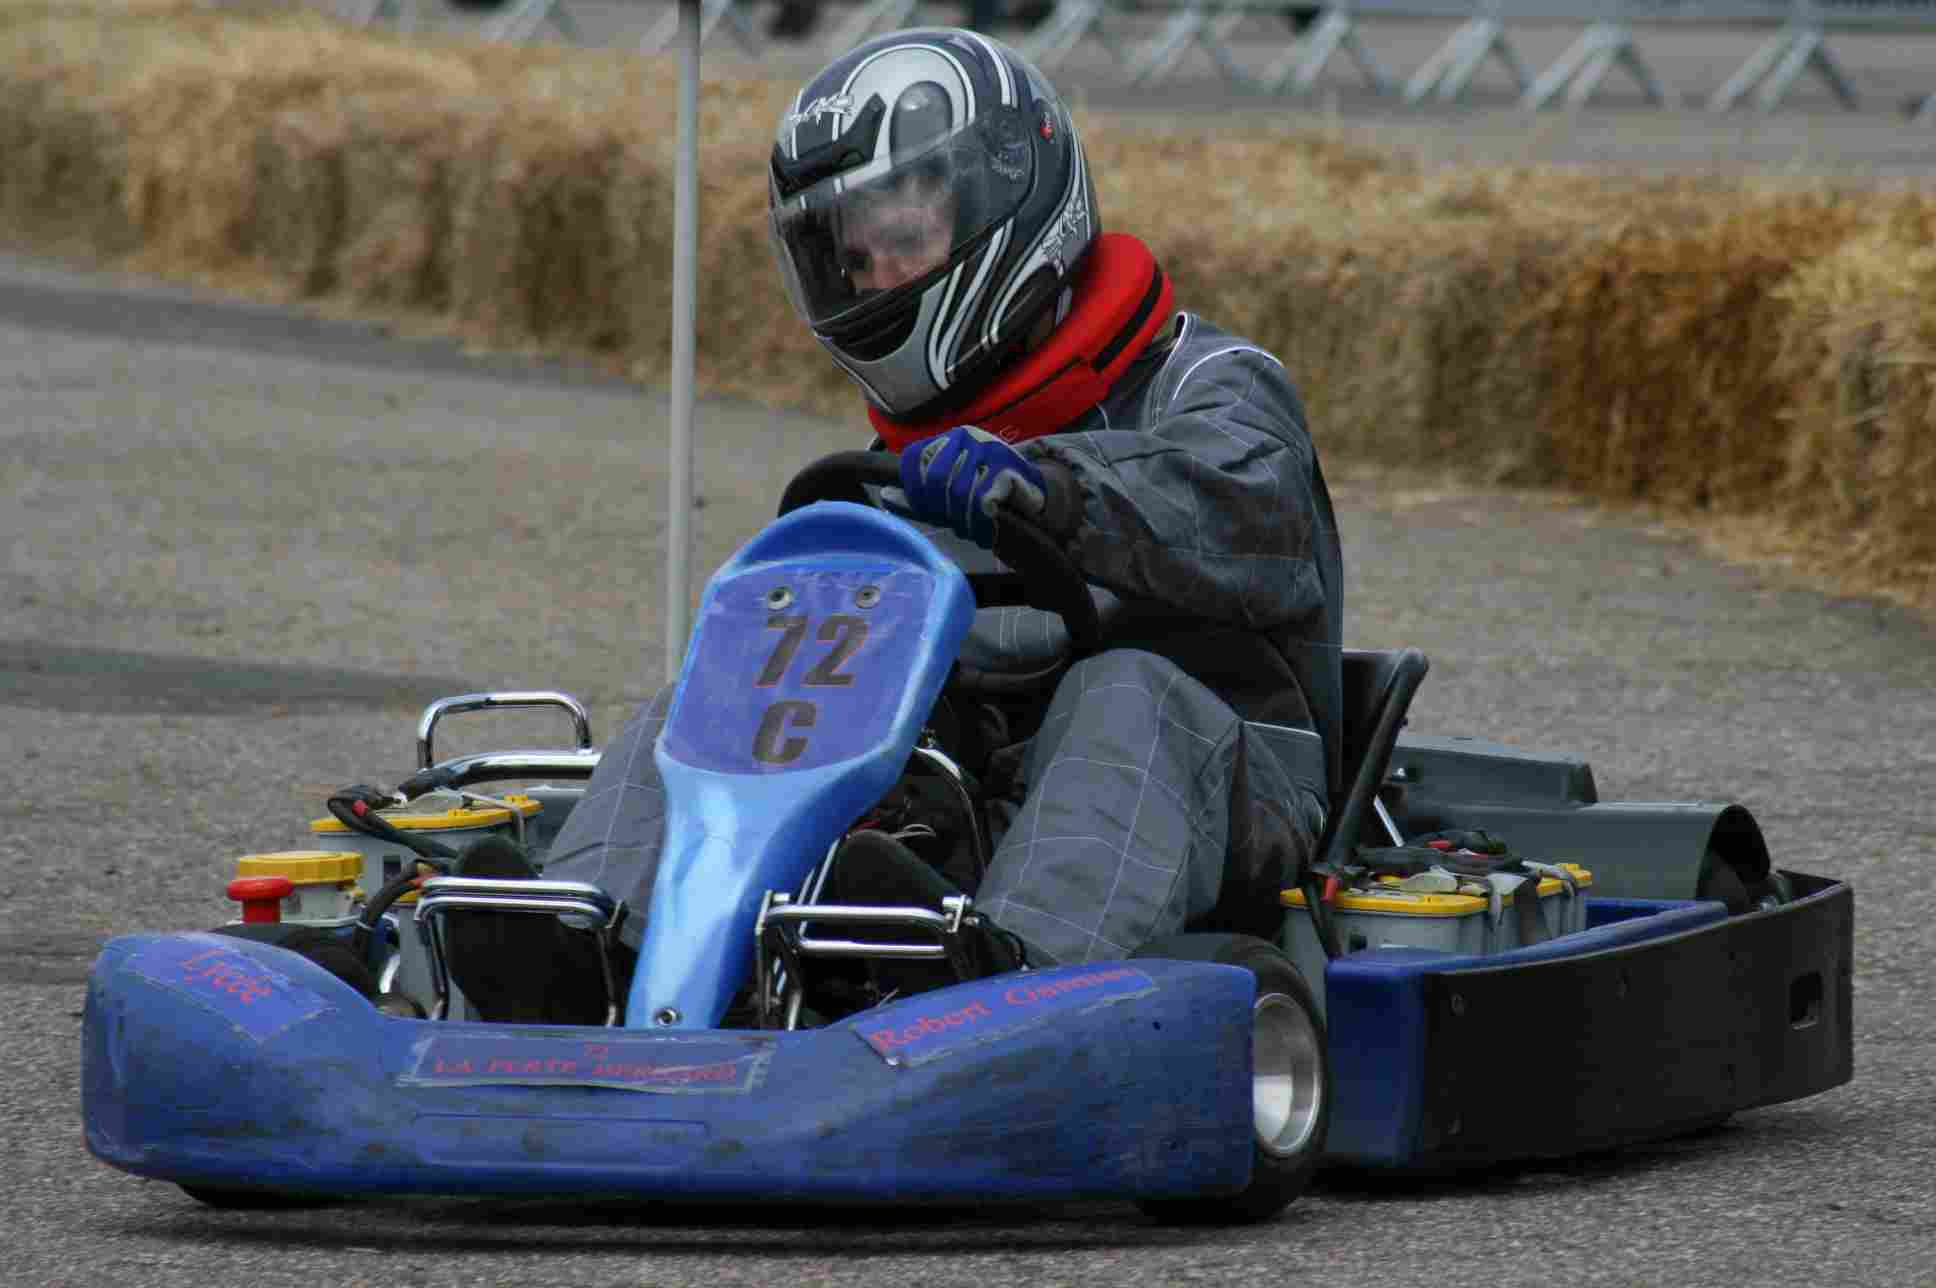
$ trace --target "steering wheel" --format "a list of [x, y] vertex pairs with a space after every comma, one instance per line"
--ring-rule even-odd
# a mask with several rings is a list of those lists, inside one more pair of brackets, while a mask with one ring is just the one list
[[[996, 525], [994, 554], [1009, 571], [967, 574], [979, 607], [1025, 605], [1060, 615], [1075, 649], [1091, 652], [1101, 639], [1098, 612], [1083, 574], [1049, 534], [1031, 520], [1005, 513]], [[842, 501], [871, 506], [866, 485], [900, 486], [899, 456], [893, 452], [849, 451], [831, 454], [806, 466], [787, 485], [778, 508], [779, 516], [820, 501]]]

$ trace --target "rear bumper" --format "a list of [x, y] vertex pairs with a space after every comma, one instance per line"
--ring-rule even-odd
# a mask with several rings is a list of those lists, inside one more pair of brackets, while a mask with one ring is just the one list
[[90, 1151], [127, 1172], [193, 1185], [328, 1195], [403, 1193], [604, 1194], [646, 1199], [884, 1201], [1183, 1197], [1237, 1191], [1248, 1181], [1252, 1153], [1249, 1014], [1255, 985], [1246, 971], [1172, 962], [1105, 963], [991, 979], [921, 995], [825, 1029], [799, 1032], [680, 1032], [435, 1023], [388, 1018], [305, 960], [271, 947], [219, 936], [131, 936], [110, 942], [91, 973], [84, 1029], [83, 1114]]
[[1332, 1067], [1338, 1090], [1328, 1147], [1333, 1163], [1401, 1171], [1446, 1172], [1516, 1160], [1574, 1155], [1674, 1135], [1754, 1107], [1795, 1100], [1842, 1085], [1852, 1078], [1853, 891], [1845, 884], [1791, 872], [1798, 899], [1778, 909], [1730, 918], [1714, 903], [1655, 904], [1644, 917], [1637, 901], [1610, 901], [1601, 910], [1604, 921], [1583, 934], [1483, 959], [1394, 950], [1359, 954], [1331, 963], [1327, 971]]

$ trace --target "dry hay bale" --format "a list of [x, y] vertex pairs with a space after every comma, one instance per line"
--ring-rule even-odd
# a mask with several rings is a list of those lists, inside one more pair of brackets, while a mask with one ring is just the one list
[[[1905, 200], [1887, 225], [1868, 226], [1862, 200], [1830, 193], [1764, 193], [1733, 185], [1485, 168], [1443, 173], [1314, 134], [1149, 127], [1084, 113], [1104, 226], [1142, 235], [1178, 282], [1178, 302], [1280, 354], [1307, 397], [1324, 450], [1371, 460], [1439, 460], [1494, 480], [1566, 483], [1604, 496], [1742, 511], [1781, 493], [1818, 542], [1853, 528], [1876, 566], [1936, 561], [1922, 516], [1936, 497], [1931, 452], [1929, 212]], [[381, 307], [497, 344], [608, 353], [643, 380], [663, 380], [669, 352], [675, 73], [671, 62], [593, 51], [397, 38], [294, 11], [265, 16], [162, 0], [27, 5], [0, 3], [0, 212], [18, 232], [70, 222], [107, 254], [139, 244], [136, 267], [261, 291]], [[789, 84], [719, 78], [701, 86], [702, 202], [698, 387], [857, 418], [861, 403], [786, 305], [766, 240], [762, 167]], [[1832, 493], [1835, 505], [1811, 513], [1802, 497]]]
[[1377, 321], [1385, 312], [1392, 280], [1334, 223], [1345, 194], [1360, 185], [1379, 182], [1393, 167], [1367, 153], [1295, 135], [1213, 135], [1181, 131], [1145, 132], [1114, 117], [1082, 121], [1098, 188], [1098, 213], [1104, 225], [1145, 239], [1175, 283], [1177, 305], [1260, 344], [1283, 359], [1309, 404], [1314, 428], [1326, 450], [1376, 451], [1370, 437], [1387, 422], [1379, 416], [1359, 416], [1368, 371], [1403, 371], [1407, 364], [1393, 361]]
[[74, 243], [91, 252], [113, 255], [126, 252], [139, 241], [139, 230], [123, 216], [120, 195], [122, 170], [116, 162], [117, 135], [111, 124], [74, 102], [57, 84], [0, 80], [0, 216], [14, 237], [55, 244]]
[[1444, 176], [1315, 136], [1176, 138], [1145, 148], [1145, 138], [1127, 135], [1109, 140], [1116, 185], [1130, 188], [1128, 201], [1109, 201], [1111, 180], [1103, 177], [1105, 219], [1146, 236], [1177, 279], [1180, 303], [1259, 343], [1282, 358], [1307, 399], [1316, 436], [1326, 452], [1373, 461], [1444, 461], [1492, 480], [1542, 481], [1550, 472], [1536, 427], [1534, 374], [1522, 360], [1524, 317], [1551, 279], [1555, 244], [1565, 242], [1569, 221], [1539, 209], [1542, 203], [1566, 211], [1576, 204], [1552, 195], [1530, 202], [1509, 172]]
[[136, 243], [140, 232], [123, 217], [120, 197], [124, 159], [119, 130], [93, 107], [115, 71], [101, 49], [108, 41], [109, 26], [98, 22], [75, 24], [72, 11], [48, 5], [0, 5], [0, 98], [0, 211], [14, 236], [119, 253]]
[[336, 285], [336, 259], [345, 224], [344, 157], [349, 132], [344, 117], [297, 110], [279, 113], [267, 120], [252, 141], [251, 211], [238, 238], [237, 251], [258, 261], [268, 274], [281, 277], [290, 290], [308, 297], [324, 293]]
[[[452, 233], [454, 178], [477, 147], [485, 118], [468, 101], [379, 99], [357, 102], [328, 139], [335, 151], [323, 155], [311, 171], [327, 189], [315, 214], [325, 233], [329, 257], [306, 289], [315, 294], [337, 289], [363, 302], [443, 314], [451, 310], [458, 244]], [[279, 226], [263, 209], [263, 228]]]
[[483, 103], [468, 135], [455, 130], [440, 144], [449, 209], [447, 244], [451, 317], [461, 326], [500, 343], [530, 342], [628, 356], [644, 345], [661, 347], [668, 333], [669, 292], [663, 288], [671, 256], [671, 93], [664, 67], [621, 55], [575, 64], [562, 63]]
[[1778, 367], [1794, 393], [1779, 501], [1785, 518], [1813, 547], [1817, 567], [1831, 560], [1913, 600], [1936, 601], [1936, 391], [1936, 198], [1906, 193], [1882, 203], [1872, 228], [1799, 273], [1783, 294], [1795, 314]]
[[414, 47], [343, 28], [313, 14], [296, 13], [274, 21], [246, 20], [198, 9], [182, 9], [135, 22], [68, 19], [57, 37], [72, 59], [107, 69], [84, 106], [118, 141], [113, 153], [121, 170], [120, 207], [143, 241], [135, 266], [163, 273], [211, 276], [226, 284], [314, 292], [334, 282], [336, 240], [343, 235], [345, 167], [355, 140], [348, 133], [352, 116], [385, 102], [406, 113], [478, 92], [484, 81], [465, 56], [443, 47]]
[[[792, 86], [761, 80], [727, 79], [700, 85], [697, 130], [700, 153], [695, 375], [699, 389], [838, 416], [859, 417], [861, 407], [854, 388], [794, 316], [775, 265], [766, 225], [766, 167], [779, 115], [794, 91]], [[669, 369], [673, 254], [671, 84], [655, 102], [666, 114], [649, 133], [665, 146], [643, 162], [660, 184], [663, 205], [649, 222], [630, 305], [637, 317], [628, 370], [641, 381], [663, 382]]]
[[[1262, 322], [1255, 333], [1283, 359], [1310, 399], [1314, 424], [1324, 448], [1372, 462], [1439, 463], [1490, 481], [1540, 482], [1551, 474], [1536, 410], [1536, 374], [1523, 360], [1523, 315], [1551, 276], [1546, 237], [1514, 226], [1482, 229], [1384, 224], [1368, 227], [1341, 246], [1333, 240], [1312, 248], [1296, 277], [1275, 298], [1287, 316]], [[1231, 278], [1232, 292], [1246, 290], [1241, 277]]]
[[641, 273], [670, 205], [657, 190], [656, 177], [636, 160], [633, 141], [587, 121], [514, 119], [481, 138], [477, 150], [457, 168], [452, 183], [450, 299], [454, 318], [504, 340], [525, 338], [568, 347], [611, 351], [629, 344], [634, 274]]
[[1765, 505], [1783, 468], [1791, 390], [1773, 369], [1790, 325], [1791, 306], [1781, 290], [1796, 269], [1843, 241], [1860, 220], [1859, 203], [1833, 194], [1777, 194], [1760, 198], [1744, 192], [1714, 195], [1691, 205], [1636, 209], [1604, 236], [1578, 247], [1540, 308], [1538, 364], [1547, 387], [1544, 400], [1562, 482], [1605, 497], [1736, 512]]

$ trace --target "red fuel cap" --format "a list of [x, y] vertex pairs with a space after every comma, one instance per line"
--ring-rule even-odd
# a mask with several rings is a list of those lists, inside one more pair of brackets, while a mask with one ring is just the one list
[[280, 902], [294, 892], [294, 884], [288, 876], [273, 875], [269, 876], [238, 877], [227, 884], [227, 896], [243, 904], [242, 919], [245, 924], [280, 922]]

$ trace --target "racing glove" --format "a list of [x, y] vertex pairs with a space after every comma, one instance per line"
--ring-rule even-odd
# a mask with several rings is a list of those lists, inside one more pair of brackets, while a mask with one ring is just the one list
[[960, 426], [903, 451], [900, 456], [901, 486], [913, 514], [926, 521], [950, 527], [960, 536], [984, 548], [992, 548], [998, 511], [1004, 508], [1030, 518], [1039, 518], [1049, 506], [1049, 487], [1041, 470], [1007, 443], [979, 428]]

